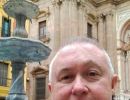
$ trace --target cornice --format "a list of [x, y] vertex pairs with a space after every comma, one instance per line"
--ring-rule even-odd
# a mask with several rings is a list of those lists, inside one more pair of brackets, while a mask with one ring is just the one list
[[111, 0], [106, 0], [99, 3], [98, 3], [93, 0], [88, 0], [92, 5], [96, 7], [100, 7], [100, 6], [105, 4], [110, 3]]
[[97, 7], [97, 3], [93, 0], [88, 0], [93, 6]]
[[130, 0], [111, 0], [112, 2], [112, 4], [117, 5], [124, 3]]
[[102, 5], [110, 3], [110, 4], [117, 5], [124, 3], [130, 0], [106, 0], [99, 3], [98, 3], [93, 0], [88, 0], [93, 6], [98, 7], [102, 6]]
[[[99, 3], [98, 3], [93, 0], [85, 0], [88, 1], [96, 7], [98, 7], [104, 4], [106, 4], [110, 3], [116, 5], [118, 5], [127, 1], [130, 1], [128, 0], [106, 0]], [[59, 3], [60, 3], [65, 0], [53, 0]], [[30, 0], [33, 2], [39, 2], [41, 0]], [[83, 0], [76, 0], [78, 2]]]

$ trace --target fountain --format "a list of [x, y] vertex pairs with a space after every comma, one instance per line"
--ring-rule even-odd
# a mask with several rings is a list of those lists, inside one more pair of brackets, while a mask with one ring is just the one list
[[12, 82], [9, 94], [6, 98], [6, 100], [28, 100], [24, 90], [24, 69], [26, 66], [26, 62], [38, 62], [42, 60], [47, 59], [51, 51], [50, 49], [41, 42], [38, 40], [33, 40], [28, 38], [27, 39], [28, 35], [26, 31], [25, 26], [26, 19], [29, 19], [34, 18], [38, 15], [39, 11], [38, 7], [34, 4], [31, 2], [24, 0], [9, 0], [4, 6], [4, 11], [10, 16], [16, 19], [16, 27], [13, 33], [12, 37], [6, 37], [0, 38], [0, 60], [7, 61], [11, 61], [12, 67]]

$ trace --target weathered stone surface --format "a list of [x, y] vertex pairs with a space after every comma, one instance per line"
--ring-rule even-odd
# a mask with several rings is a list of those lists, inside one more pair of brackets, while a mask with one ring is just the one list
[[47, 58], [49, 55], [51, 50], [41, 42], [39, 41], [28, 39], [15, 37], [10, 37], [8, 38], [1, 38], [0, 41], [0, 60], [12, 61], [23, 62], [27, 62], [40, 61]]
[[36, 4], [35, 6], [33, 3], [23, 0], [10, 0], [4, 5], [4, 9], [6, 13], [10, 16], [15, 18], [16, 16], [16, 14], [21, 14], [27, 16], [27, 18], [30, 18], [28, 19], [36, 17], [39, 13], [39, 10]]

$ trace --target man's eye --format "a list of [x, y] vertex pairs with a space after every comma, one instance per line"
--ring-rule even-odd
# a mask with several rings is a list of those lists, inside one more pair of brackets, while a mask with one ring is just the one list
[[95, 71], [91, 71], [87, 72], [85, 77], [86, 77], [87, 80], [91, 81], [95, 81], [99, 79], [100, 77], [100, 76], [99, 72]]
[[73, 75], [64, 75], [66, 76], [62, 76], [60, 79], [60, 81], [64, 83], [68, 83], [72, 82], [74, 78]]
[[98, 75], [98, 73], [94, 71], [92, 71], [88, 73], [88, 76], [93, 76], [93, 77]]
[[63, 75], [62, 80], [67, 80], [71, 78], [70, 76], [64, 76]]

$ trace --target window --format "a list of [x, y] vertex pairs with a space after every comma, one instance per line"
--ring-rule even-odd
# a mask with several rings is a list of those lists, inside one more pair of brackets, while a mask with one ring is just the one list
[[0, 62], [0, 86], [7, 86], [7, 76], [8, 72], [7, 74], [8, 70], [8, 64]]
[[41, 39], [46, 38], [46, 32], [47, 34], [46, 29], [46, 21], [41, 21], [43, 22], [39, 22], [39, 39]]
[[46, 84], [45, 85], [46, 81], [46, 78], [44, 77], [37, 77], [36, 80], [36, 100], [45, 100], [45, 96]]
[[4, 37], [9, 37], [10, 36], [10, 32], [11, 20], [7, 18], [3, 17], [2, 20], [2, 32], [1, 36]]
[[87, 37], [92, 38], [92, 24], [88, 23], [87, 24]]
[[5, 97], [0, 97], [0, 100], [6, 100]]

